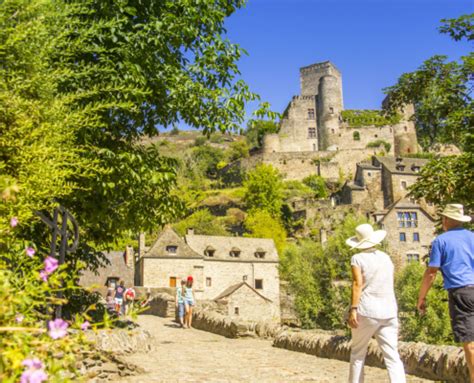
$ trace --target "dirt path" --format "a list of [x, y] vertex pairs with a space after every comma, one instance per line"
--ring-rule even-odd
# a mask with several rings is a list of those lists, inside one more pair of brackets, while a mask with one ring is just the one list
[[[155, 341], [155, 350], [151, 353], [130, 355], [127, 360], [145, 368], [146, 374], [119, 381], [123, 383], [184, 382], [311, 382], [337, 383], [347, 382], [349, 364], [341, 361], [319, 358], [302, 353], [273, 348], [270, 341], [251, 339], [230, 339], [210, 333], [193, 329], [179, 329], [172, 320], [151, 316], [140, 316], [138, 323], [153, 334]], [[378, 368], [366, 367], [366, 383], [376, 383], [389, 382], [386, 371]], [[430, 382], [419, 378], [410, 377], [407, 382]]]

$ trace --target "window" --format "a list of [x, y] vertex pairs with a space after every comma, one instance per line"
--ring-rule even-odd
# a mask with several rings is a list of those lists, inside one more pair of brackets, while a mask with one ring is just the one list
[[108, 287], [115, 288], [117, 285], [118, 287], [119, 279], [118, 277], [108, 277], [106, 282], [106, 286]]
[[234, 307], [234, 313], [235, 315], [239, 315], [239, 307]]
[[176, 287], [176, 283], [177, 279], [176, 277], [170, 277], [169, 280], [169, 287]]
[[353, 134], [353, 140], [355, 141], [359, 141], [360, 139], [360, 133], [358, 131], [354, 131]]
[[407, 130], [408, 130], [406, 126], [404, 126], [404, 131], [407, 132]]
[[166, 246], [166, 249], [167, 253], [172, 254], [176, 254], [177, 252], [177, 246], [173, 245], [169, 245], [171, 246]]
[[331, 107], [329, 109], [330, 114], [334, 114], [334, 109], [335, 108]]
[[407, 188], [407, 182], [405, 181], [401, 181], [401, 185], [402, 189], [406, 190]]
[[371, 172], [369, 172], [367, 174], [369, 178], [371, 176]]
[[373, 137], [378, 138], [378, 135], [376, 134], [373, 135], [375, 136]]
[[263, 279], [255, 279], [255, 289], [263, 289]]
[[308, 128], [308, 138], [316, 138], [316, 128], [312, 127]]
[[266, 252], [261, 248], [257, 248], [257, 249], [254, 254], [256, 258], [263, 259], [265, 256]]
[[419, 262], [419, 254], [415, 253], [407, 253], [407, 262]]
[[313, 144], [313, 151], [317, 151], [316, 144]]
[[415, 242], [419, 242], [420, 240], [419, 234], [418, 232], [414, 232], [413, 235], [413, 241]]
[[248, 276], [246, 275], [243, 276], [243, 281], [246, 282], [248, 278]]
[[210, 277], [206, 277], [206, 287], [211, 287], [212, 285], [212, 279]]
[[396, 170], [400, 171], [404, 171], [405, 167], [405, 165], [402, 165], [400, 164], [396, 166]]
[[229, 253], [230, 256], [236, 258], [240, 257], [240, 253], [241, 253], [240, 249], [239, 249], [235, 247], [233, 247]]
[[315, 110], [313, 109], [308, 109], [308, 119], [310, 120], [314, 120], [315, 118]]
[[402, 232], [399, 233], [399, 238], [400, 242], [406, 242], [406, 233]]
[[409, 228], [414, 227], [412, 228], [418, 227], [417, 222], [417, 213], [415, 212], [397, 212], [397, 216], [398, 226], [400, 228]]
[[215, 253], [216, 250], [211, 246], [209, 246], [211, 245], [207, 246], [204, 252], [204, 256], [205, 255], [209, 257], [214, 257]]
[[331, 133], [334, 134], [335, 134], [335, 129], [331, 129]]
[[420, 171], [420, 167], [418, 166], [412, 166], [412, 168], [413, 172], [418, 173]]

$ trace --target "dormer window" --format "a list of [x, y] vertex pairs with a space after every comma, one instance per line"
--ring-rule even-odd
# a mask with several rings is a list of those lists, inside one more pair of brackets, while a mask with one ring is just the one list
[[420, 167], [418, 166], [413, 165], [412, 167], [412, 171], [416, 173], [418, 173], [420, 171]]
[[236, 258], [240, 257], [241, 250], [239, 248], [235, 247], [233, 247], [230, 252], [229, 255], [232, 257]]
[[400, 165], [400, 164], [396, 166], [396, 170], [403, 171], [405, 170], [405, 165]]
[[177, 252], [177, 246], [173, 245], [168, 245], [170, 246], [166, 246], [166, 250], [168, 254], [176, 254]]
[[204, 255], [208, 256], [209, 257], [214, 257], [216, 249], [211, 246], [209, 244], [209, 247], [208, 245], [204, 251]]
[[266, 252], [261, 248], [257, 248], [257, 249], [254, 254], [256, 258], [262, 259], [266, 257], [265, 256]]

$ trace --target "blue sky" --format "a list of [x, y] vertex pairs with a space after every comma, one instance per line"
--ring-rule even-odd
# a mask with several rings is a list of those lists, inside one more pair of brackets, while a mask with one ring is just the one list
[[[444, 54], [455, 60], [473, 49], [467, 43], [454, 41], [437, 31], [441, 18], [454, 18], [460, 15], [474, 12], [474, 0], [249, 0], [247, 6], [230, 17], [226, 24], [229, 39], [245, 48], [249, 54], [240, 61], [242, 76], [252, 90], [260, 94], [263, 100], [270, 102], [274, 111], [282, 112], [292, 95], [299, 94], [299, 68], [317, 62], [330, 60], [341, 70], [343, 77], [344, 107], [348, 109], [378, 109], [384, 96], [382, 89], [393, 84], [402, 73], [415, 70], [426, 59], [436, 54]], [[252, 111], [255, 106], [249, 106], [248, 113]]]

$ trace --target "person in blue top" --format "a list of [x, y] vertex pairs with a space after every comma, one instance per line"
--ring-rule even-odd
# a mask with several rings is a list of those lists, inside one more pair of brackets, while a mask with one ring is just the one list
[[184, 328], [184, 322], [185, 306], [184, 297], [185, 291], [184, 291], [186, 283], [186, 279], [183, 278], [181, 281], [181, 285], [182, 286], [178, 287], [177, 286], [175, 303], [178, 311], [179, 323], [180, 321], [181, 328]]
[[432, 243], [429, 265], [424, 274], [419, 293], [417, 308], [422, 315], [426, 312], [426, 296], [432, 285], [439, 269], [443, 275], [444, 287], [448, 292], [450, 318], [455, 341], [463, 344], [466, 360], [470, 374], [470, 382], [474, 383], [474, 233], [462, 227], [463, 223], [471, 221], [471, 217], [464, 214], [462, 204], [448, 204], [441, 214], [442, 218], [442, 226], [444, 233], [438, 236]]
[[193, 306], [195, 305], [195, 301], [194, 294], [192, 286], [193, 286], [193, 277], [189, 275], [186, 282], [186, 286], [184, 288], [184, 293], [185, 313], [186, 311], [185, 320], [185, 325], [189, 328], [191, 328], [192, 322], [192, 316]]

